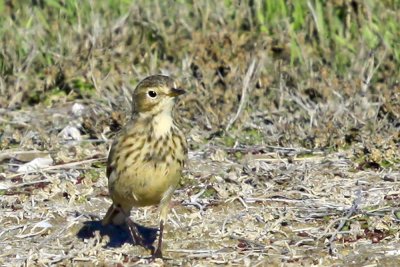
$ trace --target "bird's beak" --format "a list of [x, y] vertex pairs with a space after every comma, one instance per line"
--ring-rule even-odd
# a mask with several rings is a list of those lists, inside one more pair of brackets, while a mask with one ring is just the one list
[[169, 93], [168, 95], [172, 97], [175, 97], [183, 94], [187, 92], [186, 91], [182, 89], [178, 88], [171, 88]]

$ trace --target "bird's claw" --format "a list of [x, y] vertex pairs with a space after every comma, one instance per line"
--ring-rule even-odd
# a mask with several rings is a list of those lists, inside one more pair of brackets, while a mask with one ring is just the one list
[[127, 224], [131, 234], [133, 240], [135, 244], [135, 245], [139, 245], [144, 246], [145, 244], [143, 237], [140, 234], [135, 223], [128, 217], [126, 220], [126, 224]]
[[154, 246], [152, 252], [152, 261], [156, 261], [154, 260], [158, 258], [160, 259], [164, 258], [163, 257], [161, 250], [159, 249], [154, 250]]

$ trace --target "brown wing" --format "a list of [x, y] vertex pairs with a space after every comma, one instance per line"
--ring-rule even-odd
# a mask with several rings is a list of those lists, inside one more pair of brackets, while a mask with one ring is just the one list
[[133, 127], [135, 119], [135, 117], [132, 117], [131, 119], [123, 129], [118, 133], [117, 133], [112, 145], [108, 156], [107, 163], [106, 174], [109, 180], [111, 174], [115, 168], [115, 166], [116, 162], [115, 157], [119, 157], [116, 154], [117, 151], [119, 146], [119, 142], [120, 142], [124, 141], [120, 138], [127, 134], [127, 130]]
[[106, 174], [109, 179], [110, 177], [110, 176], [115, 167], [115, 165], [114, 167], [115, 162], [113, 162], [113, 160], [115, 152], [115, 148], [117, 144], [116, 139], [113, 143], [108, 156], [107, 163]]

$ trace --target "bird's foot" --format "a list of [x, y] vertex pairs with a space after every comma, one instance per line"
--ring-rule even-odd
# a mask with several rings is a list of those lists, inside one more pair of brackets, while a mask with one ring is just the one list
[[162, 252], [162, 241], [164, 226], [164, 222], [162, 219], [160, 222], [159, 235], [159, 237], [158, 244], [156, 249], [152, 251], [152, 259], [153, 261], [157, 258], [163, 259]]
[[[151, 255], [153, 255], [155, 250], [155, 248], [153, 244], [155, 240], [157, 231], [156, 230], [154, 234], [154, 229], [144, 227], [137, 224], [129, 218], [128, 219], [127, 217], [126, 222], [130, 231], [131, 235], [135, 245], [141, 246], [151, 251]], [[152, 256], [152, 261], [156, 258], [160, 258], [163, 256], [155, 257]], [[157, 255], [161, 255], [161, 253], [157, 253]], [[148, 233], [150, 230], [150, 234]]]
[[137, 230], [139, 234], [142, 238], [145, 243], [150, 245], [154, 244], [155, 240], [157, 239], [157, 235], [159, 231], [159, 229], [147, 227], [137, 224], [136, 223]]
[[161, 249], [158, 249], [158, 247], [155, 251], [153, 248], [152, 255], [152, 261], [153, 261], [157, 258], [158, 258], [162, 259], [163, 257]]
[[145, 242], [144, 241], [142, 236], [139, 232], [136, 223], [133, 221], [128, 217], [127, 217], [125, 221], [128, 226], [130, 232], [134, 243], [137, 245], [143, 246]]

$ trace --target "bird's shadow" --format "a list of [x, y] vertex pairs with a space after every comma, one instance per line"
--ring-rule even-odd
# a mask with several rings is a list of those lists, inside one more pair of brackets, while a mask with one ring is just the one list
[[[95, 237], [95, 232], [98, 231], [101, 237], [108, 236], [110, 241], [106, 244], [106, 247], [121, 247], [123, 244], [128, 243], [134, 245], [136, 245], [132, 237], [130, 230], [126, 224], [120, 226], [114, 225], [109, 225], [103, 226], [100, 220], [95, 221], [88, 221], [84, 222], [82, 228], [76, 234], [78, 238], [83, 239], [87, 239]], [[135, 223], [136, 226], [139, 233], [143, 239], [146, 245], [151, 246], [154, 242], [157, 236], [158, 230], [159, 229], [146, 227]]]

